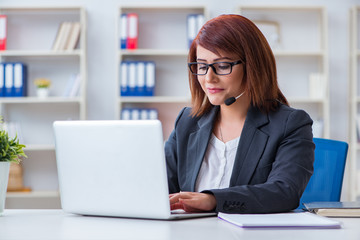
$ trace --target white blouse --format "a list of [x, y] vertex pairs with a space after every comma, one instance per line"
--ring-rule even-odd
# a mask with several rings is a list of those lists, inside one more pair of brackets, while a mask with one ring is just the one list
[[204, 190], [217, 189], [225, 188], [229, 187], [231, 177], [236, 154], [239, 141], [240, 137], [232, 140], [225, 143], [220, 140], [213, 134], [212, 134], [205, 156], [201, 166], [199, 174], [196, 181], [195, 190], [196, 192], [200, 192]]

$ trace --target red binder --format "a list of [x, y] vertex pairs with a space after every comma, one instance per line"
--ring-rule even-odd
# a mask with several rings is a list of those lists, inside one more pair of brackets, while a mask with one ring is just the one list
[[0, 15], [0, 50], [6, 50], [7, 31], [7, 16], [5, 15]]
[[129, 13], [128, 16], [128, 32], [127, 45], [127, 49], [137, 49], [138, 41], [138, 15], [135, 13]]

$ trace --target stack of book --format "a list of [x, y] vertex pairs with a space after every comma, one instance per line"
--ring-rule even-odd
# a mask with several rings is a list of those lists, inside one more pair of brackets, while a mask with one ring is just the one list
[[120, 15], [120, 22], [119, 27], [120, 27], [119, 31], [120, 35], [120, 48], [123, 49], [137, 49], [138, 47], [138, 15], [135, 13], [129, 13], [125, 14]]
[[57, 35], [53, 44], [52, 49], [53, 50], [57, 51], [62, 50], [74, 50], [76, 47], [79, 40], [81, 29], [81, 27], [80, 22], [62, 22], [58, 30]]
[[0, 64], [0, 97], [21, 97], [26, 96], [27, 92], [27, 66], [20, 62], [4, 62]]
[[149, 108], [123, 108], [121, 112], [121, 119], [124, 120], [154, 120], [158, 119], [158, 111], [157, 109]]
[[304, 203], [305, 210], [322, 216], [331, 217], [360, 217], [360, 202], [311, 202], [309, 203]]
[[122, 61], [120, 67], [121, 71], [120, 78], [120, 90], [121, 96], [154, 96], [155, 80], [155, 63], [151, 61]]
[[197, 35], [199, 31], [203, 25], [205, 21], [204, 15], [200, 14], [189, 14], [187, 18], [187, 28], [188, 46], [190, 47], [193, 41]]

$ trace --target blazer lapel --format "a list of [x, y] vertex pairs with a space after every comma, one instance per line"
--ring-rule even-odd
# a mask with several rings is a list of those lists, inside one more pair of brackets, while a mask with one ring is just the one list
[[232, 175], [230, 182], [230, 186], [241, 184], [248, 184], [255, 170], [259, 160], [266, 145], [269, 136], [258, 129], [259, 127], [268, 123], [268, 117], [266, 114], [262, 114], [257, 108], [251, 106], [248, 112], [247, 116], [241, 136], [239, 143], [234, 165]]
[[195, 132], [190, 135], [189, 138], [188, 154], [187, 158], [189, 159], [189, 166], [193, 166], [193, 169], [187, 169], [192, 172], [191, 177], [191, 182], [189, 182], [191, 191], [195, 191], [195, 186], [197, 177], [201, 167], [211, 135], [214, 121], [218, 113], [219, 107], [216, 106], [208, 113], [204, 116], [198, 121], [198, 125], [199, 129]]

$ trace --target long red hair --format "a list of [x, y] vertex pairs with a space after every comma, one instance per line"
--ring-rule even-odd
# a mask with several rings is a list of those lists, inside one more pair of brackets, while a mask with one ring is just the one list
[[[206, 22], [194, 40], [190, 48], [188, 58], [188, 62], [196, 62], [196, 48], [199, 45], [216, 54], [220, 55], [218, 51], [237, 55], [239, 60], [242, 60], [244, 65], [244, 86], [251, 99], [251, 104], [257, 107], [264, 112], [274, 111], [278, 106], [279, 102], [289, 105], [285, 97], [280, 90], [277, 81], [276, 65], [275, 58], [269, 45], [265, 37], [252, 21], [242, 16], [233, 14], [221, 15]], [[192, 112], [193, 116], [200, 116], [207, 112], [212, 106], [199, 83], [196, 75], [192, 75], [189, 71], [189, 81], [192, 98]]]

